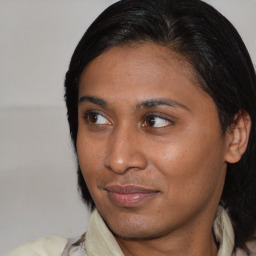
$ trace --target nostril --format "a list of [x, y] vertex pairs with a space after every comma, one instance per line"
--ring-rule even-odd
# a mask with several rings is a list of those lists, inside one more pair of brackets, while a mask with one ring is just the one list
[[111, 135], [108, 142], [108, 148], [104, 163], [106, 167], [114, 172], [121, 174], [125, 172], [130, 169], [136, 169], [141, 170], [147, 167], [147, 160], [145, 150], [142, 145], [144, 143], [139, 143], [140, 139], [136, 133], [130, 126], [125, 124], [126, 125], [118, 126], [115, 130]]
[[112, 152], [106, 157], [105, 161], [105, 165], [106, 167], [114, 172], [121, 174], [126, 172], [130, 169], [134, 169], [141, 170], [145, 169], [147, 165], [147, 159], [144, 153], [139, 152], [135, 150], [136, 151], [132, 152], [127, 151], [127, 148], [121, 151]]

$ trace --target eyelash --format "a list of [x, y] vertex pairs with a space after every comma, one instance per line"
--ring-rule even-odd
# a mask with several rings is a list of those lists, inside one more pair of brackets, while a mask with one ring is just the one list
[[86, 122], [92, 125], [105, 125], [103, 124], [99, 124], [93, 123], [93, 122], [89, 120], [90, 116], [94, 115], [93, 114], [98, 116], [96, 117], [100, 116], [106, 119], [107, 120], [109, 119], [107, 118], [102, 114], [97, 111], [89, 110], [91, 111], [87, 111], [84, 115], [83, 117]]
[[[142, 127], [145, 128], [162, 128], [176, 124], [175, 123], [175, 122], [169, 119], [162, 116], [161, 115], [163, 114], [157, 113], [148, 113], [142, 117]], [[105, 125], [110, 125], [108, 124], [97, 124], [89, 120], [90, 116], [94, 114], [95, 116], [96, 114], [98, 118], [100, 116], [102, 117], [108, 121], [111, 125], [111, 123], [108, 118], [107, 119], [104, 115], [97, 111], [89, 110], [84, 115], [84, 119], [88, 124], [93, 125], [98, 125], [96, 126]], [[146, 125], [146, 122], [151, 121], [156, 121], [156, 119], [162, 120], [168, 124], [164, 125], [158, 127], [154, 127], [150, 125]], [[94, 121], [99, 121], [97, 120], [96, 120]], [[154, 123], [153, 125], [155, 125]]]
[[[174, 125], [174, 121], [171, 120], [162, 116], [162, 114], [158, 113], [150, 113], [146, 114], [143, 118], [143, 122], [142, 126], [144, 127], [155, 128], [162, 128], [172, 125]], [[150, 118], [160, 119], [163, 120], [163, 121], [168, 123], [169, 124], [158, 127], [154, 127], [147, 125], [146, 127], [145, 122], [149, 121]]]

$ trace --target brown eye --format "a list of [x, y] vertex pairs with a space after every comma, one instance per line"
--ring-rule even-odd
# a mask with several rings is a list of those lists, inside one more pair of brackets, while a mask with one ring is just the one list
[[92, 111], [90, 111], [85, 114], [85, 118], [89, 123], [98, 125], [102, 125], [111, 124], [109, 120], [99, 113]]
[[158, 128], [165, 127], [173, 123], [169, 120], [158, 116], [153, 115], [149, 115], [147, 116], [146, 116], [143, 123], [143, 127], [149, 127]]
[[96, 113], [89, 113], [87, 117], [88, 121], [92, 123], [96, 123], [98, 119], [98, 114]]
[[148, 126], [153, 127], [155, 124], [156, 123], [155, 118], [154, 116], [151, 116], [147, 117], [145, 121], [145, 125]]

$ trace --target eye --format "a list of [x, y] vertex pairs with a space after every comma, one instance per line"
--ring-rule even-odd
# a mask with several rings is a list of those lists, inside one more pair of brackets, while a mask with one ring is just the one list
[[108, 125], [112, 123], [105, 117], [101, 114], [97, 112], [93, 111], [88, 111], [85, 115], [84, 117], [86, 120], [87, 121], [91, 124], [102, 125]]
[[144, 120], [142, 126], [144, 127], [148, 127], [159, 128], [168, 126], [172, 124], [173, 124], [173, 122], [165, 118], [154, 115], [146, 115], [144, 118]]

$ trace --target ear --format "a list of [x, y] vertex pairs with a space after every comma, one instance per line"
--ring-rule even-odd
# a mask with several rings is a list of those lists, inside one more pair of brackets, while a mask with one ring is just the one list
[[226, 135], [227, 137], [227, 148], [225, 156], [225, 161], [229, 163], [236, 163], [239, 161], [246, 150], [249, 138], [251, 127], [251, 119], [248, 113], [242, 110], [240, 110], [235, 116], [234, 121], [230, 128], [228, 130]]

